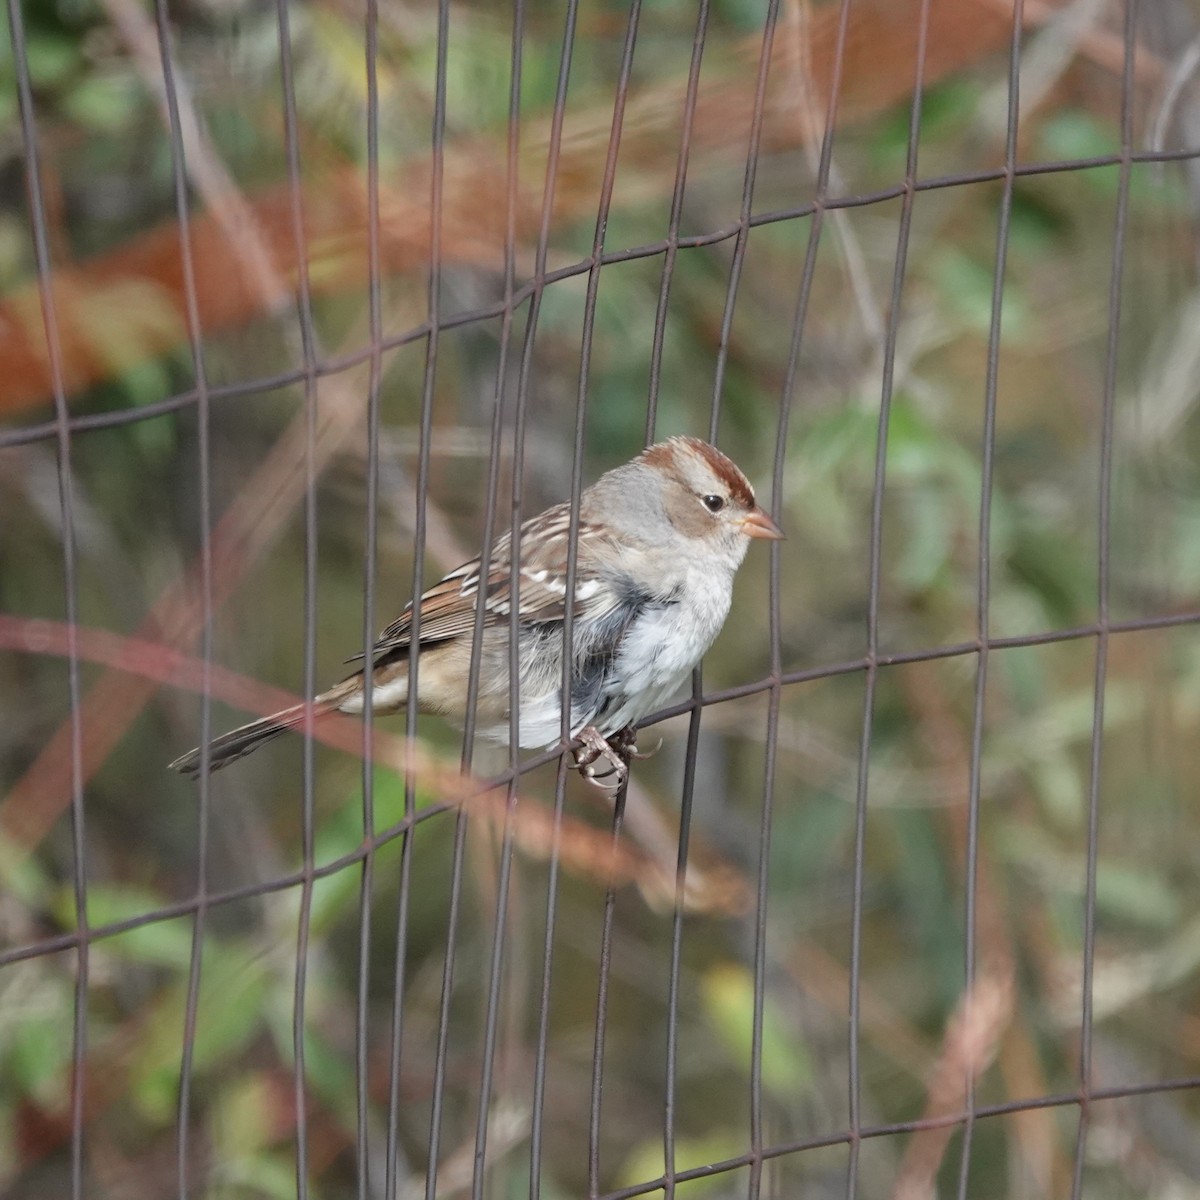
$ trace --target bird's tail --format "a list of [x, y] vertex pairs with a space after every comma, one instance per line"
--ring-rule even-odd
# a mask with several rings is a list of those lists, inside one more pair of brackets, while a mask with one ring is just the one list
[[[318, 696], [309, 704], [299, 704], [254, 721], [223, 734], [209, 743], [209, 771], [215, 771], [247, 755], [266, 742], [304, 723], [306, 713], [310, 708], [316, 718], [338, 709], [359, 684], [359, 677], [351, 677]], [[193, 779], [200, 773], [202, 748], [198, 746], [170, 763], [169, 768]]]

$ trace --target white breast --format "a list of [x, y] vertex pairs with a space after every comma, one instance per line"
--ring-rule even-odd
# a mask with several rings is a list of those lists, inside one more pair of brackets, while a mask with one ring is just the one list
[[[573, 735], [592, 723], [607, 737], [664, 706], [679, 693], [720, 630], [730, 609], [734, 564], [726, 568], [693, 569], [676, 591], [680, 599], [657, 606], [647, 606], [626, 630], [606, 687], [586, 712], [577, 707], [570, 714]], [[520, 745], [525, 748], [548, 747], [559, 741], [561, 723], [561, 698], [557, 672], [552, 672], [537, 686], [522, 688], [520, 720]], [[481, 728], [480, 733], [503, 743], [508, 741], [508, 720]]]
[[[680, 593], [685, 599], [648, 609], [629, 626], [613, 671], [612, 701], [602, 720], [600, 732], [607, 736], [664, 706], [680, 691], [722, 627], [731, 605], [732, 572], [693, 568]], [[590, 722], [589, 714], [578, 714], [580, 728]]]

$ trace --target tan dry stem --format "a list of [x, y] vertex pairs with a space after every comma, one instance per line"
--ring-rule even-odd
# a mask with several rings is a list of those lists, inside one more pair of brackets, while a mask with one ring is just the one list
[[[980, 1076], [993, 1062], [1001, 1038], [1012, 1017], [1015, 981], [1011, 972], [1003, 967], [999, 971], [984, 972], [962, 999], [946, 1030], [941, 1053], [930, 1078], [923, 1117], [930, 1120], [964, 1113], [968, 1105], [967, 1085]], [[916, 1131], [908, 1144], [892, 1194], [893, 1200], [935, 1200], [935, 1183], [947, 1145], [957, 1126], [950, 1122]]]

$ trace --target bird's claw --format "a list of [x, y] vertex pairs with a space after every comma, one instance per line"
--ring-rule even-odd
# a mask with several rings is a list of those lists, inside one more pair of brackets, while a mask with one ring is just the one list
[[[584, 777], [598, 786], [613, 790], [620, 789], [627, 780], [629, 772], [628, 757], [633, 751], [626, 734], [632, 734], [632, 730], [622, 730], [609, 741], [592, 726], [588, 726], [578, 734], [581, 744], [573, 750], [574, 765]], [[606, 766], [607, 770], [598, 771], [596, 765], [601, 762]], [[615, 776], [613, 783], [606, 782]]]
[[627, 763], [632, 760], [643, 760], [648, 759], [655, 755], [663, 745], [663, 738], [659, 739], [653, 748], [644, 752], [639, 752], [637, 748], [637, 728], [629, 724], [608, 739], [608, 743], [623, 760]]
[[641, 752], [637, 751], [635, 742], [629, 753], [629, 758], [640, 760], [646, 760], [652, 758], [662, 747], [664, 740], [660, 737], [653, 748], [647, 751]]

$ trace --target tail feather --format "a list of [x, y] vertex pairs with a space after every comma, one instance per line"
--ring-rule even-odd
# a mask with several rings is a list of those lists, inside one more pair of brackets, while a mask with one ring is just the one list
[[[352, 680], [347, 680], [314, 699], [311, 705], [300, 704], [246, 724], [219, 736], [209, 743], [209, 771], [213, 772], [249, 754], [268, 741], [304, 724], [306, 712], [311, 708], [316, 718], [334, 711], [353, 690]], [[177, 771], [191, 778], [197, 778], [201, 769], [202, 747], [197, 747], [171, 762], [168, 769]]]

